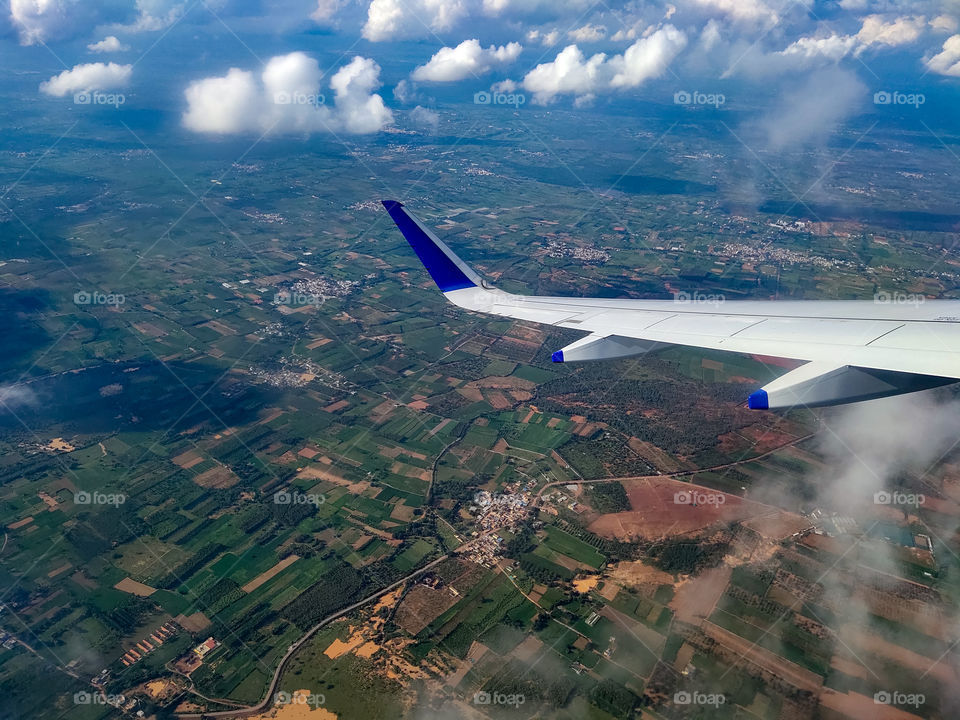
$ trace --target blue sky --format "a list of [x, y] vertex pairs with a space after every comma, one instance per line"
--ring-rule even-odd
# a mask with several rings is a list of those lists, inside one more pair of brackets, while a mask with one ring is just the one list
[[326, 133], [363, 136], [388, 131], [403, 113], [425, 126], [438, 121], [446, 102], [468, 102], [477, 93], [492, 92], [526, 106], [590, 108], [651, 100], [717, 107], [735, 101], [756, 110], [769, 146], [819, 141], [864, 109], [910, 112], [944, 91], [951, 99], [960, 73], [960, 2], [879, 2], [848, 0], [807, 4], [777, 0], [694, 0], [612, 3], [583, 0], [234, 0], [108, 0], [99, 4], [72, 0], [9, 0], [4, 13], [3, 56], [37, 71], [36, 94], [42, 100], [95, 104], [156, 92], [170, 98], [184, 130], [213, 139], [230, 135], [299, 136]]

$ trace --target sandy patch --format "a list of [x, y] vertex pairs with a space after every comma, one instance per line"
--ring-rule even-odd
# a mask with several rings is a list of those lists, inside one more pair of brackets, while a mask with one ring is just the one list
[[579, 579], [575, 579], [572, 584], [574, 589], [579, 593], [584, 594], [595, 588], [599, 581], [599, 576], [589, 576]]

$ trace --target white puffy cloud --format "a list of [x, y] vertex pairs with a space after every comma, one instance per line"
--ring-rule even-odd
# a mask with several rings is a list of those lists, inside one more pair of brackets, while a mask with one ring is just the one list
[[948, 15], [940, 15], [930, 20], [929, 26], [935, 31], [951, 33], [955, 33], [960, 26], [956, 18]]
[[561, 19], [570, 22], [584, 14], [596, 4], [594, 0], [371, 0], [367, 8], [362, 34], [365, 39], [376, 42], [406, 38], [427, 37], [451, 30], [456, 26], [466, 26], [465, 20], [472, 21], [471, 33], [476, 32], [477, 23], [496, 18], [519, 24], [530, 18], [536, 18], [536, 22], [551, 22]]
[[924, 17], [899, 17], [889, 22], [881, 15], [871, 15], [864, 18], [862, 26], [856, 37], [858, 42], [864, 47], [877, 44], [895, 47], [911, 43], [917, 40], [924, 30], [926, 22]]
[[779, 15], [761, 0], [693, 0], [693, 4], [700, 7], [728, 17], [735, 21], [752, 24], [758, 24], [771, 26], [779, 22]]
[[567, 33], [568, 37], [577, 42], [589, 43], [590, 42], [596, 42], [603, 39], [606, 35], [607, 30], [605, 26], [592, 24], [588, 24], [570, 31]]
[[499, 47], [492, 45], [484, 49], [477, 39], [469, 39], [454, 48], [446, 47], [442, 48], [424, 65], [417, 67], [412, 74], [413, 80], [432, 82], [451, 82], [461, 80], [469, 76], [478, 76], [491, 70], [494, 66], [512, 63], [522, 51], [522, 46], [515, 42]]
[[538, 65], [525, 76], [522, 83], [524, 89], [534, 94], [534, 102], [546, 104], [559, 95], [573, 94], [581, 104], [599, 93], [637, 87], [647, 80], [661, 75], [687, 44], [686, 34], [671, 25], [667, 25], [645, 38], [638, 40], [623, 53], [608, 58], [606, 54], [600, 52], [587, 59], [576, 45], [567, 46], [550, 62]]
[[953, 35], [943, 43], [941, 52], [928, 59], [925, 66], [931, 71], [943, 75], [956, 77], [960, 77], [960, 35]]
[[857, 46], [857, 40], [854, 36], [833, 34], [827, 37], [816, 38], [812, 37], [801, 37], [778, 54], [785, 56], [791, 56], [805, 59], [822, 58], [837, 61], [851, 53]]
[[539, 42], [542, 46], [550, 47], [557, 44], [560, 38], [560, 32], [556, 30], [545, 32], [536, 29], [528, 31], [526, 37], [529, 42]]
[[367, 19], [362, 31], [363, 37], [374, 42], [390, 40], [405, 37], [420, 36], [429, 31], [447, 31], [468, 12], [465, 0], [372, 0], [367, 10]]
[[278, 133], [331, 131], [363, 134], [377, 132], [393, 121], [392, 113], [374, 91], [380, 84], [380, 67], [372, 60], [358, 56], [332, 76], [329, 86], [333, 91], [332, 105], [320, 92], [322, 73], [316, 60], [300, 51], [270, 58], [259, 79], [251, 72], [232, 67], [225, 76], [201, 79], [190, 84], [185, 91], [187, 109], [181, 118], [184, 126], [196, 132], [224, 135], [249, 132]]
[[115, 36], [111, 35], [98, 42], [92, 43], [87, 45], [87, 49], [96, 53], [105, 53], [114, 52], [127, 51], [131, 48], [123, 43]]
[[341, 0], [317, 0], [317, 6], [309, 17], [319, 24], [331, 24], [341, 8], [342, 4]]
[[132, 65], [122, 65], [112, 62], [107, 64], [103, 63], [91, 63], [75, 65], [71, 70], [66, 70], [44, 82], [40, 86], [40, 90], [46, 94], [59, 97], [71, 94], [101, 90], [111, 90], [125, 86], [128, 82], [132, 73]]
[[186, 2], [174, 0], [136, 0], [137, 18], [130, 26], [123, 26], [125, 30], [135, 32], [145, 32], [162, 30], [172, 25], [179, 20], [185, 10]]
[[18, 32], [21, 44], [30, 45], [44, 42], [60, 34], [69, 26], [70, 12], [75, 4], [72, 0], [10, 0], [10, 20]]
[[[765, 59], [769, 61], [767, 71], [781, 70], [822, 59], [835, 63], [851, 54], [858, 55], [873, 46], [895, 47], [912, 43], [922, 35], [927, 24], [924, 17], [898, 17], [888, 21], [882, 15], [871, 15], [864, 18], [860, 29], [855, 35], [842, 35], [834, 32], [829, 35], [817, 37], [800, 37], [783, 50]], [[755, 62], [763, 62], [762, 58]]]

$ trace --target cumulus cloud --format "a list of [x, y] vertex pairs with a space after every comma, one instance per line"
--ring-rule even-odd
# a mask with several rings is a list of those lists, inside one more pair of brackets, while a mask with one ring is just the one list
[[512, 63], [519, 56], [523, 46], [515, 42], [499, 47], [492, 45], [484, 50], [477, 39], [469, 39], [454, 48], [445, 47], [435, 53], [428, 63], [415, 69], [412, 74], [413, 80], [433, 82], [451, 82], [461, 80], [469, 76], [478, 76], [491, 70], [494, 66]]
[[322, 73], [316, 60], [301, 51], [271, 58], [258, 79], [252, 72], [232, 67], [225, 76], [201, 79], [190, 84], [185, 91], [187, 109], [181, 118], [184, 126], [196, 132], [224, 135], [249, 132], [277, 133], [334, 131], [363, 134], [377, 132], [393, 121], [393, 115], [374, 90], [380, 86], [380, 67], [371, 59], [356, 57], [331, 77], [329, 86], [333, 91], [333, 105], [320, 92]]
[[558, 95], [573, 94], [581, 104], [599, 93], [638, 87], [647, 80], [660, 76], [687, 44], [686, 34], [669, 24], [645, 38], [638, 40], [623, 53], [608, 58], [606, 54], [600, 52], [587, 59], [577, 45], [570, 45], [563, 49], [553, 61], [538, 65], [523, 78], [522, 87], [534, 95], [534, 101], [543, 104], [551, 102]]
[[588, 24], [570, 31], [567, 33], [568, 37], [577, 42], [589, 43], [590, 42], [596, 42], [603, 39], [606, 35], [607, 29], [603, 25]]
[[529, 42], [539, 42], [542, 46], [551, 47], [556, 45], [560, 38], [560, 34], [559, 31], [555, 30], [548, 32], [541, 31], [537, 29], [533, 29], [528, 32], [526, 37]]
[[127, 51], [131, 49], [129, 46], [122, 43], [116, 36], [111, 35], [98, 42], [92, 43], [87, 45], [87, 49], [96, 53], [103, 53]]
[[[870, 48], [877, 47], [891, 48], [911, 44], [920, 38], [926, 27], [926, 18], [918, 16], [902, 16], [891, 19], [879, 14], [864, 17], [859, 30], [856, 34], [841, 34], [835, 33], [800, 37], [779, 52], [768, 54], [752, 49], [740, 57], [747, 58], [736, 71], [741, 74], [760, 76], [777, 74], [821, 62], [836, 63], [850, 55], [858, 56]], [[725, 76], [733, 74], [729, 69]]]
[[133, 23], [123, 27], [126, 31], [135, 32], [146, 32], [162, 30], [172, 25], [180, 19], [185, 10], [186, 4], [175, 0], [136, 0], [137, 17]]
[[960, 35], [953, 35], [943, 43], [941, 52], [930, 58], [925, 64], [930, 71], [947, 76], [960, 77]]
[[400, 38], [422, 35], [426, 28], [435, 32], [449, 30], [453, 25], [467, 14], [468, 10], [465, 0], [372, 0], [368, 8], [366, 22], [361, 33], [365, 39], [376, 42]]
[[44, 82], [40, 86], [40, 90], [46, 94], [59, 97], [75, 93], [117, 89], [126, 85], [132, 73], [132, 65], [122, 65], [112, 62], [107, 64], [103, 63], [91, 63], [75, 65], [71, 70], [66, 70]]
[[852, 52], [857, 46], [857, 39], [852, 36], [844, 36], [833, 34], [827, 37], [816, 38], [812, 37], [801, 37], [778, 54], [783, 56], [807, 59], [818, 58], [824, 58], [834, 61], [838, 61]]
[[772, 26], [779, 22], [779, 15], [761, 0], [692, 0], [695, 5], [713, 12], [726, 16], [735, 21], [739, 22]]
[[333, 22], [342, 5], [341, 0], [317, 0], [317, 6], [311, 14], [311, 19], [320, 24], [329, 24]]
[[957, 19], [948, 15], [941, 15], [933, 18], [929, 23], [931, 28], [935, 31], [951, 33], [955, 33], [958, 28], [958, 23]]
[[889, 22], [881, 15], [871, 15], [864, 18], [862, 26], [856, 37], [863, 48], [872, 45], [883, 45], [895, 47], [915, 42], [920, 36], [924, 30], [926, 22], [924, 17], [899, 17]]
[[70, 12], [76, 3], [71, 0], [10, 0], [10, 20], [18, 32], [21, 44], [30, 45], [44, 42], [61, 34], [69, 26]]

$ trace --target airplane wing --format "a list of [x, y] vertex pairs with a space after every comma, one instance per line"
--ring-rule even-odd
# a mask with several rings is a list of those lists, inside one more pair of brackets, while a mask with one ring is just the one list
[[553, 353], [554, 362], [601, 360], [638, 355], [666, 345], [679, 345], [807, 361], [751, 394], [747, 404], [754, 409], [830, 406], [923, 390], [960, 381], [960, 302], [945, 300], [909, 304], [866, 301], [723, 301], [715, 296], [679, 296], [673, 300], [646, 300], [529, 296], [506, 293], [491, 286], [459, 258], [400, 202], [387, 200], [382, 203], [448, 301], [468, 310], [583, 331], [587, 336]]

